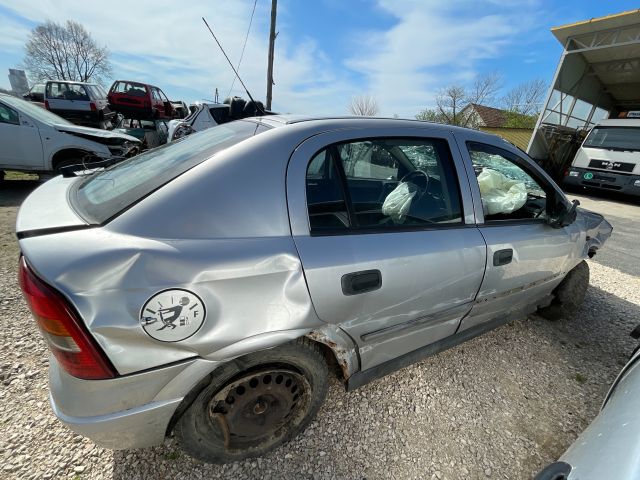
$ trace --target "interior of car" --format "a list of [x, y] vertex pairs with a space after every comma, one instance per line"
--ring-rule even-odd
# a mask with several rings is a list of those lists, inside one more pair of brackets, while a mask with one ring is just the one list
[[[458, 186], [447, 145], [440, 140], [392, 139], [376, 139], [332, 145], [318, 153], [310, 162], [307, 173], [307, 199], [312, 232], [351, 229], [393, 229], [401, 227], [424, 227], [438, 223], [460, 223], [462, 218]], [[421, 156], [422, 164], [417, 160]]]
[[523, 220], [532, 219], [547, 219], [547, 192], [525, 167], [525, 163], [510, 152], [488, 145], [471, 142], [468, 146], [474, 169], [480, 188], [484, 211], [485, 221]]

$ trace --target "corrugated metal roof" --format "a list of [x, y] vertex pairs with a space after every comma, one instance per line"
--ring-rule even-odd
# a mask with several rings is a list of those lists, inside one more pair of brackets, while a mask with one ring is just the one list
[[551, 28], [551, 32], [565, 48], [567, 40], [571, 37], [583, 34], [623, 27], [640, 23], [640, 9], [633, 10], [587, 20], [561, 26]]

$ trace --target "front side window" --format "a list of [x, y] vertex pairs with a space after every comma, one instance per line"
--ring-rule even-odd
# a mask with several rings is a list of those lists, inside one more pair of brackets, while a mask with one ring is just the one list
[[311, 232], [320, 234], [323, 227], [314, 220], [322, 208], [323, 215], [331, 214], [340, 219], [340, 228], [356, 230], [396, 230], [400, 228], [423, 228], [441, 224], [457, 224], [462, 222], [460, 192], [447, 141], [440, 139], [372, 139], [337, 144], [326, 148], [310, 161], [307, 171], [307, 195]]
[[469, 143], [468, 148], [480, 190], [482, 201], [485, 221], [506, 220], [543, 219], [547, 218], [547, 193], [541, 185], [523, 166], [527, 163], [510, 152], [488, 145], [476, 143]]
[[4, 105], [0, 104], [0, 123], [19, 125], [19, 117], [18, 112]]

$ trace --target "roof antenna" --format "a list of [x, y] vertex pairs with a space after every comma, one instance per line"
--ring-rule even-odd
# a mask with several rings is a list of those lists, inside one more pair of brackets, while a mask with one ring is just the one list
[[222, 46], [204, 17], [202, 19], [208, 29], [222, 52], [233, 71], [245, 90], [246, 93], [249, 98], [255, 105], [257, 110], [261, 111], [263, 115], [267, 115], [264, 109], [259, 103], [255, 101], [244, 83], [224, 50]]

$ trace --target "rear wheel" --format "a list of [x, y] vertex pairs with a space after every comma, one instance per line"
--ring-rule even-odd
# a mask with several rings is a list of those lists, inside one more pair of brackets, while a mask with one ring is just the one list
[[569, 272], [554, 292], [554, 298], [552, 302], [549, 306], [539, 309], [538, 312], [541, 316], [550, 320], [557, 320], [561, 318], [569, 318], [573, 317], [583, 302], [588, 287], [590, 275], [588, 263], [583, 260]]
[[174, 431], [178, 443], [188, 454], [205, 462], [226, 463], [263, 455], [289, 440], [305, 429], [316, 414], [323, 402], [328, 388], [328, 371], [323, 355], [318, 346], [307, 339], [301, 339], [273, 349], [258, 352], [235, 360], [225, 365], [215, 372], [210, 383], [194, 400], [177, 422]]

